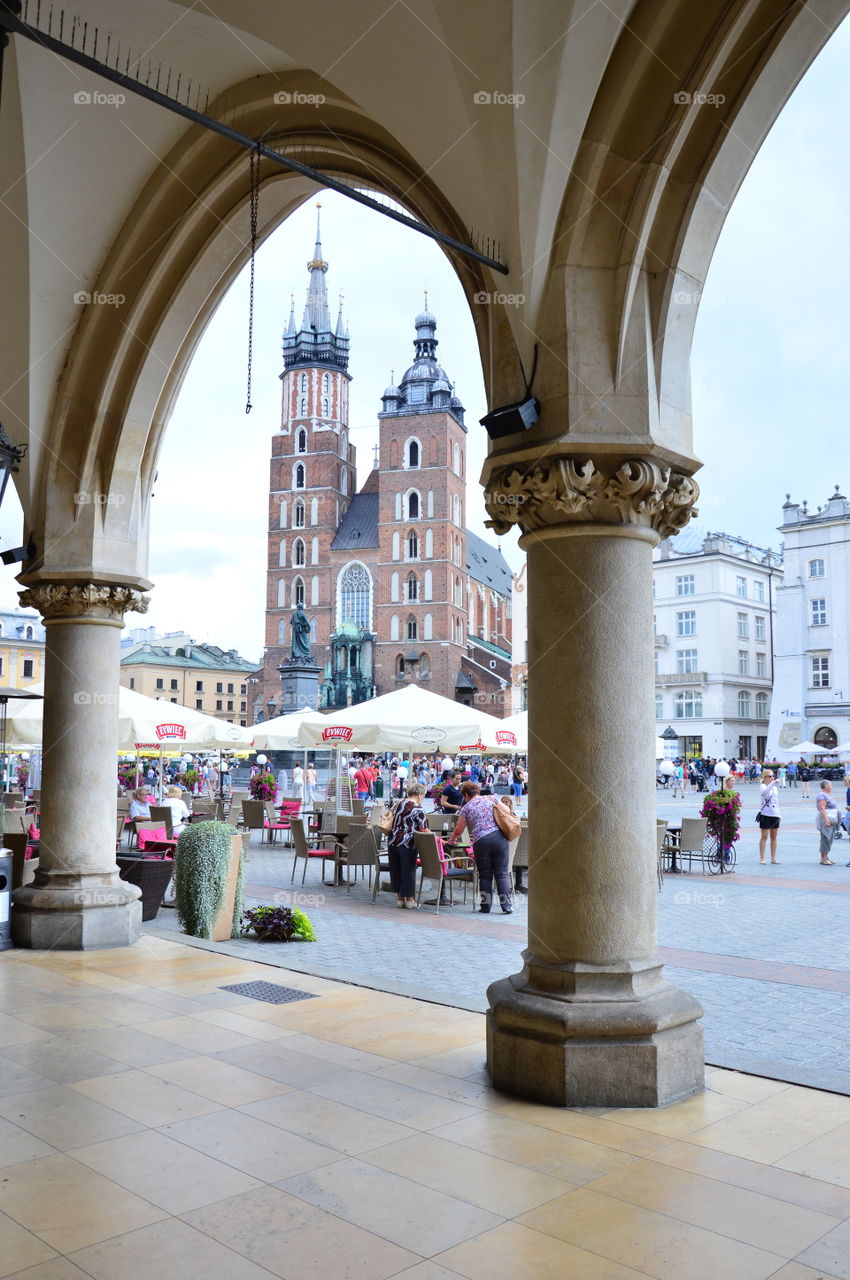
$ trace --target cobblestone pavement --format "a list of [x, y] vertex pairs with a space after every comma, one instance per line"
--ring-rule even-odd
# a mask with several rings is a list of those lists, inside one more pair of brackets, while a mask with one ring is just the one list
[[[667, 877], [659, 896], [659, 941], [669, 979], [691, 991], [703, 1004], [708, 1063], [850, 1094], [850, 868], [850, 839], [834, 845], [835, 867], [819, 867], [813, 819], [814, 800], [783, 792], [778, 866], [759, 867], [755, 823], [757, 788], [743, 787], [745, 821], [734, 875]], [[295, 901], [308, 912], [316, 928], [318, 942], [285, 947], [239, 939], [215, 948], [301, 971], [472, 1009], [485, 1009], [487, 983], [521, 968], [521, 952], [526, 943], [527, 899], [518, 896], [513, 915], [480, 916], [459, 900], [451, 911], [396, 912], [392, 894], [381, 893], [376, 907], [364, 880], [347, 889], [320, 885], [318, 867], [309, 867], [307, 885], [290, 888], [291, 851], [254, 845], [246, 874], [250, 901]], [[700, 795], [674, 801], [659, 791], [659, 815], [671, 819], [699, 815]], [[152, 929], [172, 933], [177, 927], [173, 912], [162, 910]]]

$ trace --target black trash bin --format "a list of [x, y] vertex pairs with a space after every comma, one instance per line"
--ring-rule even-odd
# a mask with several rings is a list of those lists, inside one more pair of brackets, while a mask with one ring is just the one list
[[13, 869], [13, 859], [10, 851], [0, 851], [0, 951], [11, 948], [13, 944], [11, 933], [11, 900]]
[[376, 799], [383, 799], [384, 791], [384, 783], [383, 778], [379, 776], [374, 783], [374, 790]]

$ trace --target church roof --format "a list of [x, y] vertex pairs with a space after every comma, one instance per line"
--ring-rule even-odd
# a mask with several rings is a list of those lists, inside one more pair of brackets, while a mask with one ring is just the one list
[[341, 299], [335, 331], [332, 327], [325, 277], [329, 264], [323, 257], [319, 219], [317, 212], [317, 227], [313, 258], [308, 263], [309, 283], [301, 327], [296, 332], [294, 302], [293, 298], [288, 326], [283, 335], [284, 369], [300, 366], [318, 366], [347, 371], [349, 351], [349, 337], [343, 321]]
[[499, 548], [493, 546], [471, 531], [467, 529], [467, 559], [466, 570], [473, 579], [505, 596], [511, 596], [513, 574]]
[[337, 532], [331, 544], [331, 550], [356, 550], [379, 547], [378, 531], [379, 492], [361, 492], [355, 495], [341, 521]]
[[465, 432], [464, 408], [460, 399], [452, 390], [452, 385], [445, 371], [437, 361], [436, 319], [428, 309], [426, 296], [426, 308], [415, 318], [414, 361], [396, 385], [393, 379], [382, 395], [382, 411], [378, 417], [397, 416], [449, 411]]

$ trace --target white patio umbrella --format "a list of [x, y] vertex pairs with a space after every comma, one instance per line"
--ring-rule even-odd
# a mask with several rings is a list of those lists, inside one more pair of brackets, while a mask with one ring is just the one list
[[486, 729], [482, 736], [486, 752], [490, 754], [525, 754], [528, 750], [528, 712], [524, 711], [511, 716], [500, 719], [488, 715]]
[[344, 747], [349, 750], [393, 750], [402, 752], [465, 751], [482, 750], [476, 745], [489, 730], [488, 722], [502, 723], [485, 713], [443, 697], [415, 685], [408, 685], [403, 688], [346, 709], [327, 714], [316, 712], [304, 716], [298, 734], [300, 744], [305, 747], [322, 748]]
[[316, 718], [317, 712], [309, 707], [268, 720], [253, 726], [251, 730], [254, 747], [259, 750], [303, 750], [303, 744], [298, 736], [299, 729], [303, 721], [309, 717]]

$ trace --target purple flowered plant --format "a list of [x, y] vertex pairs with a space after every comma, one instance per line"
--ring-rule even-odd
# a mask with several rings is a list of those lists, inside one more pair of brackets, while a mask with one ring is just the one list
[[269, 772], [265, 772], [255, 775], [249, 782], [249, 790], [253, 799], [264, 801], [274, 801], [277, 795], [278, 789], [276, 780], [273, 774]]
[[708, 833], [715, 838], [723, 850], [736, 843], [740, 832], [740, 820], [741, 796], [737, 791], [720, 789], [709, 794], [704, 801], [700, 815], [706, 818]]

